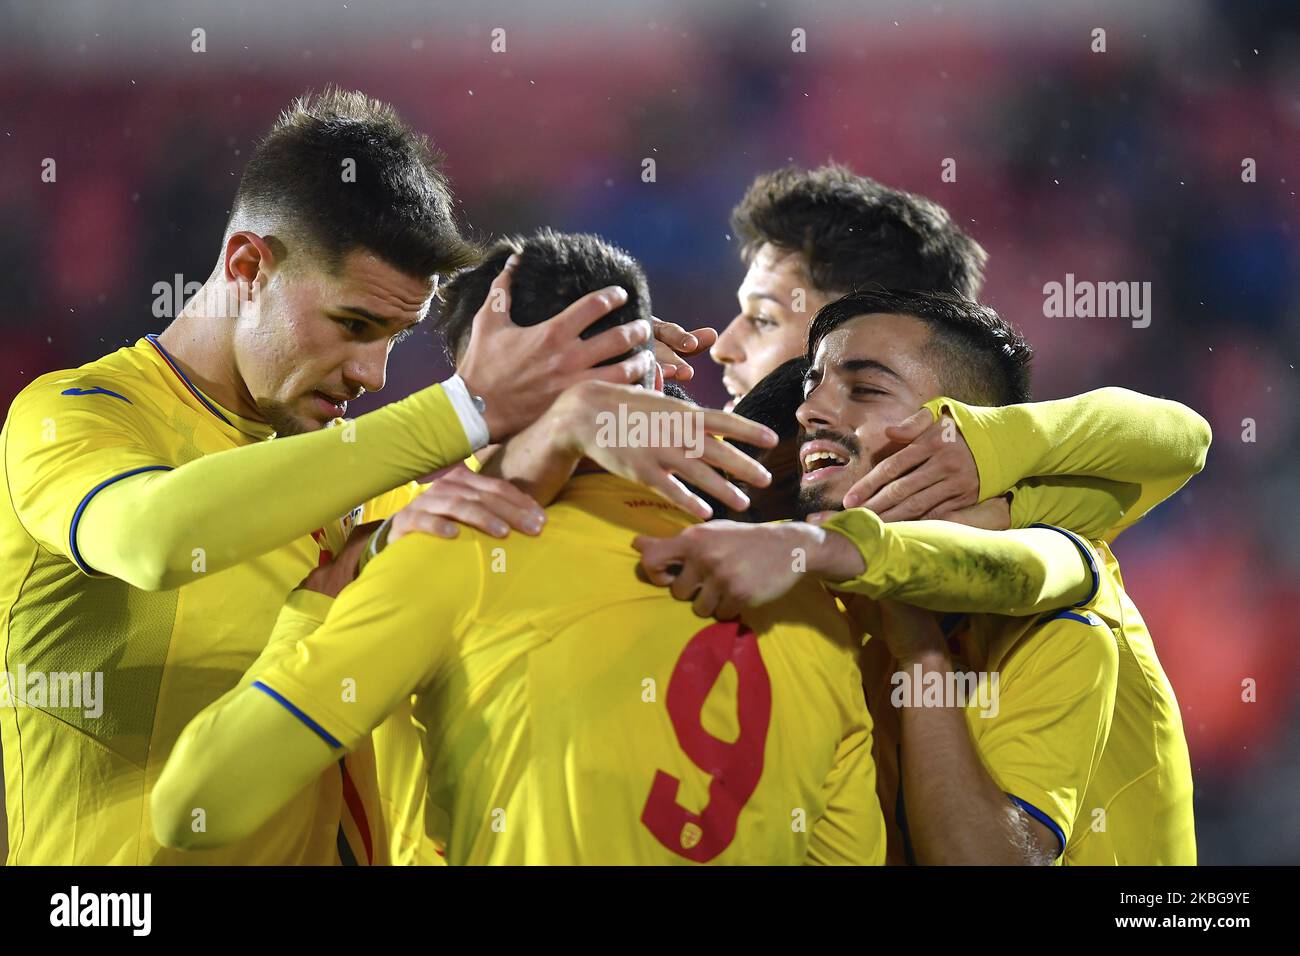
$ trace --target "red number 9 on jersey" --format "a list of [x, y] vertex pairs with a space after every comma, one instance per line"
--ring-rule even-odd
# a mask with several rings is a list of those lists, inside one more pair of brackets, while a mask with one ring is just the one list
[[[657, 771], [640, 821], [671, 851], [700, 864], [710, 861], [733, 841], [740, 812], [757, 787], [761, 774], [771, 711], [771, 686], [755, 634], [738, 621], [715, 623], [698, 632], [685, 647], [676, 664], [667, 692], [666, 706], [679, 743], [694, 764], [712, 777], [707, 806], [697, 815], [681, 807], [676, 800], [680, 780], [661, 770]], [[702, 708], [727, 661], [735, 666], [738, 677], [737, 699], [739, 736], [733, 743], [720, 740], [702, 727]]]

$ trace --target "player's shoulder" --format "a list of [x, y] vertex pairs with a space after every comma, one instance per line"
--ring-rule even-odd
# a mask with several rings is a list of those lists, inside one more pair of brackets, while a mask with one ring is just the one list
[[141, 351], [142, 346], [138, 344], [119, 350], [75, 368], [56, 370], [41, 375], [24, 387], [12, 401], [10, 417], [34, 411], [57, 411], [69, 406], [101, 408], [107, 415], [138, 405], [157, 389], [156, 374]]
[[757, 632], [770, 632], [775, 635], [800, 636], [814, 649], [819, 649], [828, 656], [855, 662], [860, 644], [848, 617], [827, 590], [818, 581], [804, 580], [780, 599], [747, 612], [745, 619]]
[[1079, 606], [1052, 610], [1039, 615], [1022, 640], [1016, 654], [1022, 667], [1040, 674], [1069, 682], [1079, 687], [1113, 683], [1118, 673], [1120, 652], [1118, 642], [1110, 623], [1094, 611]]

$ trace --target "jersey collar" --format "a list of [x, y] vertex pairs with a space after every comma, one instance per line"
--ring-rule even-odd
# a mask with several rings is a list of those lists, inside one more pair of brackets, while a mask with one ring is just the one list
[[174, 382], [194, 400], [211, 414], [231, 429], [257, 439], [266, 439], [274, 436], [274, 429], [266, 423], [253, 421], [238, 415], [226, 409], [211, 399], [198, 389], [167, 350], [161, 345], [156, 334], [145, 335], [144, 339], [156, 355], [169, 369]]

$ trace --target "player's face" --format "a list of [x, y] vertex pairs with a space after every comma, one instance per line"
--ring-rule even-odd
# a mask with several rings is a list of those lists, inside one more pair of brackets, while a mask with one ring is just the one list
[[811, 287], [800, 254], [786, 252], [770, 244], [764, 244], [754, 256], [738, 293], [741, 311], [724, 330], [710, 351], [711, 358], [723, 366], [723, 382], [732, 397], [728, 410], [760, 380], [784, 362], [805, 352], [810, 319], [830, 298]]
[[843, 496], [878, 462], [899, 448], [885, 436], [885, 428], [899, 424], [942, 391], [937, 377], [925, 361], [930, 331], [924, 323], [911, 316], [876, 314], [856, 317], [822, 338], [805, 384], [805, 400], [796, 413], [801, 426], [799, 513], [802, 517], [818, 511], [841, 510]]
[[269, 278], [253, 315], [240, 319], [236, 341], [236, 359], [241, 376], [259, 410], [281, 435], [313, 431], [345, 413], [347, 402], [384, 386], [387, 359], [393, 344], [424, 317], [437, 284], [435, 278], [417, 279], [402, 273], [369, 252], [357, 250], [347, 254], [337, 275], [308, 265], [276, 270]]

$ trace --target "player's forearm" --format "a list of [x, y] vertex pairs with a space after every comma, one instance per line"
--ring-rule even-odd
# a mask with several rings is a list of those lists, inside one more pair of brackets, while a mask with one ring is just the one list
[[974, 456], [980, 476], [980, 499], [1003, 494], [1025, 478], [1058, 475], [1078, 475], [1157, 486], [1165, 498], [1203, 468], [1211, 436], [1209, 425], [1197, 412], [1180, 404], [1112, 386], [1062, 400], [998, 407], [974, 407], [945, 398], [930, 404], [933, 412], [941, 405], [955, 419]]
[[[901, 708], [900, 719], [902, 781], [908, 831], [917, 862], [922, 865], [1026, 865], [1051, 862], [1036, 851], [1018, 811], [992, 779], [981, 761], [960, 707], [917, 706]], [[913, 664], [944, 679], [952, 667], [944, 655], [932, 655], [899, 668], [913, 674]]]
[[76, 540], [82, 559], [93, 569], [147, 590], [173, 588], [275, 549], [343, 515], [359, 503], [428, 472], [463, 459], [472, 451], [459, 416], [437, 385], [336, 428], [271, 441], [202, 457], [169, 471], [146, 472], [107, 487], [90, 499], [77, 526]]
[[885, 523], [866, 509], [849, 509], [826, 521], [824, 527], [845, 537], [858, 549], [864, 570], [852, 579], [838, 579], [825, 573], [820, 576], [834, 589], [863, 595], [876, 600], [891, 599], [935, 611], [1027, 615], [1083, 602], [1093, 588], [1092, 572], [1077, 547], [1063, 535], [1048, 529], [988, 531], [943, 521], [925, 521]]

